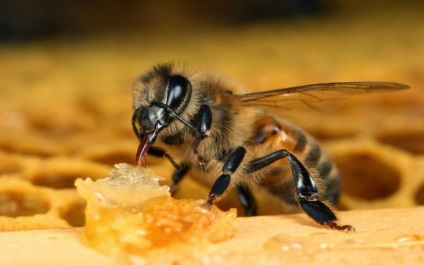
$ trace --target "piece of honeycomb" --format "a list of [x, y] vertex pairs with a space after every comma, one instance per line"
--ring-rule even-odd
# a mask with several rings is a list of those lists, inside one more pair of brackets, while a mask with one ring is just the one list
[[[127, 261], [134, 259], [138, 256], [150, 257], [156, 260], [148, 262], [157, 263], [170, 262], [176, 260], [178, 256], [195, 258], [201, 252], [208, 248], [210, 244], [230, 239], [235, 233], [234, 223], [237, 214], [234, 209], [224, 212], [213, 206], [209, 209], [205, 208], [205, 200], [178, 200], [171, 197], [168, 186], [158, 184], [164, 178], [156, 175], [153, 171], [144, 168], [122, 164], [116, 164], [109, 177], [95, 181], [78, 179], [76, 185], [79, 193], [87, 202], [84, 234], [85, 242], [94, 249]], [[164, 257], [163, 252], [169, 253]]]

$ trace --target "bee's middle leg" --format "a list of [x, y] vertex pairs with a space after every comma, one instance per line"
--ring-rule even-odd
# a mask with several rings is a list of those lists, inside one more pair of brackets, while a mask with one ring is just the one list
[[257, 207], [255, 199], [252, 193], [248, 187], [244, 185], [241, 184], [236, 186], [239, 200], [241, 204], [245, 211], [245, 215], [248, 216], [256, 216], [257, 214]]
[[338, 220], [334, 213], [328, 205], [320, 200], [318, 196], [318, 189], [312, 177], [302, 163], [292, 154], [286, 150], [279, 150], [263, 157], [252, 160], [249, 164], [249, 168], [248, 173], [252, 173], [265, 167], [282, 158], [288, 158], [294, 181], [299, 205], [306, 214], [318, 223], [333, 229], [350, 231], [354, 231], [353, 227], [349, 225], [340, 226], [336, 222]]
[[210, 190], [206, 204], [207, 207], [211, 207], [216, 199], [220, 196], [225, 192], [229, 185], [231, 180], [231, 176], [237, 169], [244, 158], [246, 151], [245, 147], [239, 147], [233, 151], [229, 157], [226, 161], [222, 169], [223, 174], [218, 177], [212, 186], [211, 190]]

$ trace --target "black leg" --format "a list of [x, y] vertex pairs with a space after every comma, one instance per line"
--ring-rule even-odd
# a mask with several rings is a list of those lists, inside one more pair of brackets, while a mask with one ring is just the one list
[[175, 167], [173, 168], [179, 169], [180, 165], [177, 163], [175, 161], [166, 151], [165, 149], [159, 147], [153, 146], [151, 146], [147, 152], [148, 155], [152, 155], [152, 156], [165, 158], [169, 160], [172, 164]]
[[175, 191], [179, 183], [184, 177], [190, 169], [191, 165], [190, 163], [183, 162], [180, 164], [176, 163], [174, 159], [163, 149], [159, 147], [153, 146], [151, 146], [148, 151], [147, 153], [156, 157], [162, 157], [168, 159], [172, 164], [176, 170], [174, 172], [172, 176], [172, 180], [173, 182], [170, 188], [170, 191], [172, 195]]
[[257, 207], [255, 199], [252, 193], [248, 187], [244, 185], [238, 185], [236, 186], [238, 195], [240, 202], [243, 207], [245, 211], [245, 215], [248, 216], [256, 216], [257, 214]]
[[192, 166], [188, 163], [187, 163], [184, 162], [180, 164], [180, 168], [176, 169], [173, 174], [172, 177], [173, 182], [171, 186], [170, 185], [170, 190], [171, 194], [175, 194], [174, 193], [177, 188], [179, 183], [184, 177], [190, 169], [191, 167]]
[[196, 119], [196, 127], [197, 129], [196, 138], [192, 146], [194, 154], [195, 154], [200, 165], [205, 163], [204, 158], [200, 156], [198, 152], [198, 148], [200, 144], [205, 138], [209, 136], [210, 130], [212, 123], [212, 113], [210, 107], [207, 105], [202, 105], [199, 110], [199, 112]]
[[223, 173], [215, 182], [212, 187], [210, 191], [206, 205], [207, 207], [211, 207], [218, 196], [222, 195], [226, 190], [230, 183], [231, 179], [231, 174], [233, 174], [239, 166], [245, 156], [246, 150], [244, 147], [239, 147], [234, 151], [233, 151], [227, 160], [222, 169]]
[[292, 154], [286, 150], [280, 150], [266, 156], [253, 160], [249, 164], [249, 168], [248, 172], [253, 172], [261, 169], [280, 159], [288, 157], [290, 166], [293, 176], [299, 205], [305, 213], [318, 223], [333, 229], [349, 231], [354, 231], [355, 229], [349, 225], [341, 226], [337, 224], [337, 218], [329, 206], [325, 203], [319, 200], [318, 195], [318, 190], [314, 180], [302, 163]]

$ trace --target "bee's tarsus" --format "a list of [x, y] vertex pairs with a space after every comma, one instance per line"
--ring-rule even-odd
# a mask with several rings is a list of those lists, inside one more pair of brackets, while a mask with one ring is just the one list
[[209, 193], [207, 202], [213, 204], [217, 197], [221, 195], [225, 192], [229, 185], [231, 180], [231, 178], [230, 174], [222, 174], [215, 182], [212, 187]]
[[324, 203], [318, 200], [309, 200], [306, 198], [299, 198], [299, 204], [302, 210], [310, 217], [315, 221], [320, 224], [325, 226], [329, 226], [328, 224], [336, 223], [337, 219], [337, 218], [332, 210]]
[[325, 226], [330, 228], [333, 229], [344, 231], [348, 232], [346, 233], [352, 232], [356, 232], [355, 228], [353, 226], [349, 225], [345, 225], [341, 226], [336, 223], [337, 222], [331, 221], [329, 222], [324, 224]]
[[210, 195], [208, 199], [203, 205], [203, 207], [204, 207], [209, 210], [210, 210], [213, 204], [214, 198], [210, 198], [212, 197]]
[[170, 191], [171, 196], [174, 196], [176, 189], [177, 191], [178, 184], [172, 183], [170, 186], [169, 193]]

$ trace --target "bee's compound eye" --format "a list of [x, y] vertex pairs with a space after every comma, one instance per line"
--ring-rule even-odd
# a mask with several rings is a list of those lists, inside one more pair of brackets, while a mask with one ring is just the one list
[[190, 81], [186, 78], [182, 76], [178, 75], [173, 75], [175, 76], [171, 76], [169, 80], [168, 91], [166, 99], [166, 105], [175, 110], [177, 110], [184, 106], [190, 95], [191, 91], [191, 86]]

